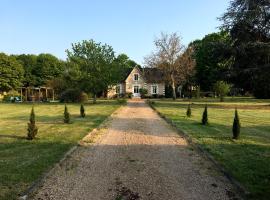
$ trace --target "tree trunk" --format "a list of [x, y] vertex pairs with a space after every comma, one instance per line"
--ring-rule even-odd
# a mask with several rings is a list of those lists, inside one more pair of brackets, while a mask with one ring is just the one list
[[176, 96], [175, 85], [175, 80], [173, 74], [171, 74], [171, 79], [172, 83], [171, 87], [172, 85], [173, 95], [173, 100], [176, 100]]
[[93, 104], [96, 104], [96, 94], [94, 94], [93, 100]]

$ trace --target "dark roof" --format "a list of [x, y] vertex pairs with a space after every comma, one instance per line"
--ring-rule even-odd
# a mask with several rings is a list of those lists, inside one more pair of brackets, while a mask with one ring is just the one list
[[160, 69], [156, 68], [142, 68], [141, 70], [143, 74], [144, 78], [145, 78], [147, 83], [163, 83], [164, 81], [164, 74]]

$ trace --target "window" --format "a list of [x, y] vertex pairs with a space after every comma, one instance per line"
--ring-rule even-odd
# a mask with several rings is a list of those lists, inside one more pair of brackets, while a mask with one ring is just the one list
[[152, 87], [152, 94], [157, 94], [157, 87], [158, 86], [154, 85]]
[[139, 75], [138, 74], [134, 74], [134, 80], [137, 81], [138, 81], [139, 77]]
[[134, 86], [134, 93], [139, 93], [139, 86]]

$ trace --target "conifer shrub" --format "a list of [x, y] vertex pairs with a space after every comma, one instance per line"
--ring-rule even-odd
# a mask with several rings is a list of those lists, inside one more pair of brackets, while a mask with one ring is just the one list
[[191, 107], [189, 103], [188, 105], [188, 109], [187, 107], [186, 115], [187, 117], [191, 117]]
[[70, 123], [70, 114], [69, 114], [67, 106], [65, 104], [64, 117], [64, 123]]
[[233, 139], [238, 139], [240, 135], [240, 131], [241, 127], [240, 121], [237, 109], [235, 109], [235, 114], [234, 118], [232, 131], [233, 133]]
[[27, 134], [27, 139], [29, 140], [33, 140], [37, 134], [38, 133], [38, 129], [35, 122], [35, 114], [33, 106], [30, 114], [30, 117], [28, 125]]
[[86, 116], [84, 106], [82, 103], [80, 109], [80, 114], [83, 119], [85, 116]]
[[208, 112], [207, 105], [205, 105], [205, 107], [202, 117], [202, 123], [203, 125], [207, 125], [208, 123]]

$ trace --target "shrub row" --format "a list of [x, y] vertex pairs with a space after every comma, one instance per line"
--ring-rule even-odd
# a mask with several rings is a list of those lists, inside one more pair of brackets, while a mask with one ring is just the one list
[[[239, 117], [237, 109], [235, 109], [234, 120], [233, 119], [232, 131], [233, 137], [231, 138], [235, 139], [239, 139], [241, 126]], [[206, 103], [202, 116], [201, 124], [203, 125], [207, 125], [209, 124], [208, 119], [208, 108]], [[187, 108], [186, 115], [189, 119], [192, 115], [191, 106], [189, 103]]]

